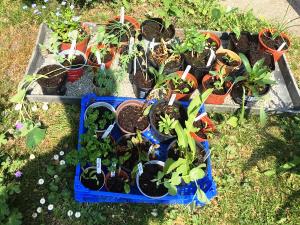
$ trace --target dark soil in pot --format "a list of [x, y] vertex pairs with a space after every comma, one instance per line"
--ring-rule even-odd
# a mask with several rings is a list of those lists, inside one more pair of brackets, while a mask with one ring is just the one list
[[224, 95], [226, 94], [228, 90], [225, 86], [224, 84], [223, 89], [216, 89], [214, 86], [214, 81], [215, 80], [211, 79], [209, 81], [205, 83], [206, 89], [213, 88], [213, 94], [220, 95]]
[[[151, 109], [150, 118], [151, 123], [154, 125], [157, 130], [158, 130], [159, 126], [159, 121], [161, 121], [161, 120], [160, 116], [164, 117], [166, 114], [170, 116], [171, 119], [174, 118], [179, 121], [183, 126], [184, 124], [185, 119], [186, 121], [187, 115], [186, 111], [181, 105], [173, 103], [173, 105], [169, 106], [167, 101], [161, 101], [157, 105], [156, 104], [154, 109]], [[175, 135], [176, 134], [174, 130], [173, 132], [172, 130], [171, 135]]]
[[[71, 59], [71, 65], [70, 62], [67, 60], [66, 60], [61, 64], [64, 66], [68, 68], [74, 69], [82, 67], [85, 63], [85, 59], [84, 56], [80, 55], [75, 55], [75, 57], [72, 61]], [[68, 58], [68, 55], [64, 56], [67, 58]]]
[[193, 123], [194, 127], [199, 128], [201, 129], [197, 132], [195, 132], [197, 136], [201, 137], [203, 139], [207, 139], [207, 135], [205, 134], [204, 129], [206, 128], [206, 124], [204, 123], [200, 120], [197, 121]]
[[[153, 75], [142, 70], [142, 69], [138, 69], [140, 70], [137, 70], [135, 75], [132, 75], [133, 89], [135, 94], [137, 98], [144, 98], [147, 96], [154, 86], [154, 82]], [[147, 77], [146, 75], [147, 73]]]
[[171, 89], [172, 90], [178, 93], [180, 92], [181, 94], [180, 90], [188, 89], [190, 91], [184, 92], [184, 94], [188, 94], [192, 93], [194, 89], [193, 88], [188, 82], [189, 81], [180, 79], [180, 85], [179, 83], [176, 89], [175, 86], [173, 82], [174, 81], [170, 81], [170, 85]]
[[193, 67], [200, 68], [206, 68], [207, 63], [210, 55], [210, 50], [206, 50], [201, 54], [196, 55], [198, 56], [197, 58], [195, 53], [193, 57], [192, 54], [192, 52], [188, 52], [184, 53], [184, 55], [185, 61]]
[[219, 53], [221, 54], [217, 54], [217, 59], [223, 63], [228, 66], [235, 67], [239, 66], [239, 62], [234, 60], [231, 61], [226, 58], [227, 54], [223, 53]]
[[156, 42], [160, 42], [161, 40], [162, 39], [167, 42], [173, 38], [175, 34], [175, 27], [172, 25], [170, 25], [167, 29], [164, 27], [164, 23], [162, 19], [158, 18], [151, 18], [153, 19], [145, 20], [141, 25], [142, 34], [146, 40], [151, 41], [152, 41], [154, 37], [155, 41]]
[[[239, 82], [233, 86], [231, 93], [231, 95], [233, 99], [236, 103], [241, 105], [242, 104], [243, 92], [243, 83], [241, 82]], [[251, 106], [252, 105], [256, 103], [259, 99], [256, 97], [251, 95], [247, 89], [245, 87], [245, 105]], [[257, 97], [262, 97], [262, 96], [267, 94], [270, 90], [270, 85], [266, 85], [265, 87], [261, 87], [259, 90], [259, 96]]]
[[[101, 174], [96, 174], [97, 179], [98, 181], [98, 185], [96, 180], [87, 179], [81, 176], [81, 182], [85, 187], [90, 189], [93, 190], [99, 190], [103, 185], [104, 181], [104, 177], [103, 173], [99, 173]], [[88, 168], [89, 172], [95, 170], [94, 168]]]
[[41, 78], [36, 81], [40, 84], [41, 88], [42, 86], [43, 94], [54, 95], [63, 95], [66, 89], [65, 88], [63, 89], [62, 87], [64, 84], [66, 80], [67, 73], [66, 69], [59, 65], [52, 64], [54, 65], [48, 65], [41, 68], [37, 73], [38, 74], [47, 76], [50, 78]]
[[143, 169], [143, 173], [141, 175], [139, 179], [139, 184], [142, 191], [146, 194], [153, 197], [159, 197], [164, 195], [169, 192], [168, 191], [167, 187], [166, 189], [163, 184], [161, 184], [158, 186], [157, 187], [156, 182], [152, 182], [151, 180], [155, 179], [157, 175], [158, 171], [163, 171], [163, 167], [159, 165], [155, 164], [145, 164]]
[[[112, 60], [113, 58], [112, 54], [110, 52], [106, 52], [108, 53], [104, 56], [103, 62], [106, 63]], [[91, 52], [88, 59], [93, 63], [98, 64], [97, 58], [95, 54], [92, 52]]]
[[[276, 49], [275, 50], [279, 48], [284, 42], [289, 43], [289, 41], [284, 39], [284, 38], [280, 36], [280, 35], [273, 40], [272, 38], [272, 34], [269, 32], [265, 32], [261, 37], [264, 44], [268, 47], [272, 49]], [[282, 50], [286, 50], [289, 48], [287, 47], [289, 46], [285, 45]]]
[[126, 130], [132, 133], [134, 133], [138, 130], [142, 131], [146, 129], [149, 125], [148, 117], [144, 116], [143, 113], [143, 108], [135, 105], [129, 105], [125, 107], [120, 112], [118, 116], [118, 122], [122, 128], [123, 127], [127, 129]]
[[268, 67], [269, 69], [273, 71], [275, 70], [275, 66], [274, 59], [272, 55], [273, 54], [268, 53], [264, 51], [258, 50], [254, 51], [250, 51], [249, 55], [249, 59], [251, 66], [255, 66], [253, 65], [258, 61], [263, 58], [264, 60], [264, 65]]
[[242, 32], [238, 40], [236, 36], [234, 33], [230, 33], [229, 36], [229, 49], [233, 50], [235, 52], [239, 53], [248, 54], [250, 47], [250, 38], [249, 40], [250, 33], [248, 32]]
[[118, 38], [119, 36], [119, 42], [128, 42], [130, 38], [130, 37], [134, 37], [136, 33], [135, 28], [131, 23], [126, 22], [126, 19], [125, 22], [127, 24], [129, 24], [129, 28], [126, 33], [122, 34], [121, 36], [119, 35], [120, 31], [121, 30], [113, 27], [113, 26], [116, 21], [110, 21], [106, 26], [106, 30], [108, 33], [116, 35]]
[[126, 180], [127, 179], [123, 177], [116, 174], [116, 176], [114, 177], [109, 177], [106, 181], [106, 185], [110, 192], [123, 193], [125, 193], [124, 186]]
[[139, 159], [139, 151], [144, 151], [142, 152], [148, 153], [148, 151], [151, 145], [149, 142], [144, 139], [143, 140], [145, 141], [137, 146], [133, 146], [133, 148], [128, 150], [127, 141], [131, 139], [134, 135], [124, 135], [118, 140], [116, 149], [117, 153], [118, 156], [122, 156], [126, 154], [126, 152], [130, 151], [131, 155], [131, 157], [125, 162], [124, 162], [122, 167], [124, 170], [124, 171], [128, 172], [132, 171], [132, 170], [137, 163]]

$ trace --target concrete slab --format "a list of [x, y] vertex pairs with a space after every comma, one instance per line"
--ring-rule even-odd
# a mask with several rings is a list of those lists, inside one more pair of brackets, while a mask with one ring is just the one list
[[[285, 13], [286, 8], [290, 5], [288, 13], [286, 17], [288, 19], [293, 19], [300, 16], [300, 0], [253, 0], [249, 1], [233, 0], [222, 0], [220, 1], [224, 6], [233, 7], [237, 7], [242, 10], [245, 11], [251, 9], [253, 9], [254, 14], [258, 17], [262, 17], [272, 21], [281, 21]], [[293, 27], [288, 30], [297, 36], [300, 36], [300, 26], [296, 27]], [[299, 20], [295, 22], [300, 25], [300, 18]]]

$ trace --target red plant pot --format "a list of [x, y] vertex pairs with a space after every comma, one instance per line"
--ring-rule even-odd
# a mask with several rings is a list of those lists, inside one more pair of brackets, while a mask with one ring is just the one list
[[[80, 51], [84, 53], [86, 52], [87, 46], [90, 38], [88, 37], [86, 38], [81, 41], [77, 43], [76, 44], [76, 50]], [[67, 50], [71, 48], [71, 43], [62, 43], [60, 47], [61, 51]]]
[[204, 32], [202, 33], [209, 36], [209, 38], [210, 38], [217, 44], [216, 49], [217, 51], [221, 46], [221, 41], [219, 37], [213, 33], [209, 32]]
[[[193, 91], [197, 89], [198, 89], [198, 85], [197, 78], [193, 75], [189, 73], [188, 73], [185, 79], [188, 81], [191, 81], [193, 83], [192, 86]], [[189, 100], [190, 97], [192, 93], [186, 94], [179, 93], [175, 92], [172, 90], [171, 89], [172, 93], [172, 94], [176, 94], [176, 100]], [[176, 72], [180, 78], [181, 76], [182, 78], [183, 73], [185, 72], [183, 71], [178, 71]]]
[[[261, 48], [263, 50], [267, 52], [272, 54], [275, 62], [277, 62], [288, 49], [283, 50], [279, 51], [278, 51], [267, 46], [263, 41], [262, 36], [267, 32], [274, 32], [274, 30], [270, 29], [264, 29], [260, 31], [258, 37]], [[288, 48], [290, 47], [291, 43], [290, 38], [284, 33], [282, 33], [280, 34], [283, 39], [286, 40]]]
[[[90, 46], [86, 51], [85, 55], [86, 55], [88, 65], [94, 66], [93, 67], [94, 72], [96, 69], [100, 67], [101, 66], [97, 63], [92, 62], [89, 58], [91, 53], [91, 50], [93, 46]], [[115, 50], [114, 48], [110, 48], [110, 52], [109, 50], [111, 57], [112, 55], [112, 59], [106, 62], [104, 62], [105, 64], [105, 68], [108, 69], [110, 68], [115, 57]], [[104, 48], [104, 45], [100, 44], [96, 47], [99, 49]]]
[[[205, 102], [205, 103], [210, 104], [215, 104], [219, 105], [224, 103], [226, 97], [229, 95], [230, 91], [227, 91], [227, 93], [223, 95], [221, 95], [213, 94], [213, 93], [209, 95]], [[209, 81], [213, 80], [213, 77], [210, 75], [208, 74], [204, 76], [202, 82], [203, 91], [207, 90], [207, 86], [209, 82]], [[227, 82], [226, 85], [229, 89], [231, 85], [231, 83]]]
[[[130, 23], [134, 26], [134, 27], [137, 32], [140, 28], [140, 23], [134, 18], [130, 16], [126, 16], [125, 14], [124, 19], [124, 21], [126, 21]], [[120, 16], [115, 16], [113, 20], [120, 20]]]
[[[211, 120], [206, 114], [205, 116], [204, 116], [199, 120], [201, 121], [206, 124], [207, 124], [207, 127], [203, 130], [204, 132], [205, 133], [209, 131], [214, 132], [216, 129], [214, 124]], [[208, 139], [205, 139], [199, 136], [195, 133], [192, 132], [190, 133], [192, 137], [193, 137], [196, 142], [203, 142], [207, 140]]]

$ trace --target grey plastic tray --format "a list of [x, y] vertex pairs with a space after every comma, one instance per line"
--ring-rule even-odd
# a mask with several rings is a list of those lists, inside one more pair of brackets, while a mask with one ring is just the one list
[[[275, 70], [273, 73], [274, 78], [277, 82], [277, 84], [272, 86], [270, 93], [255, 105], [248, 109], [250, 113], [257, 114], [259, 113], [260, 106], [263, 105], [266, 110], [271, 113], [300, 113], [300, 93], [293, 75], [290, 69], [285, 56], [283, 56], [275, 65]], [[44, 43], [47, 39], [49, 34], [49, 30], [43, 23], [40, 27], [36, 44], [33, 50], [32, 56], [27, 67], [26, 74], [33, 74], [44, 64], [46, 59], [42, 56], [39, 45]], [[29, 93], [26, 98], [30, 101], [39, 102], [55, 102], [71, 104], [79, 104], [82, 97], [68, 96], [42, 95], [33, 94]], [[221, 105], [216, 105], [206, 104], [207, 111], [212, 112], [233, 112], [240, 108], [240, 106], [232, 101], [231, 97], [229, 96], [225, 99], [225, 104]], [[121, 88], [128, 91], [122, 96], [127, 97], [134, 97], [130, 83], [125, 81]], [[223, 32], [217, 32], [211, 31], [221, 37], [223, 48], [227, 46], [227, 40], [222, 38], [227, 35], [222, 36]], [[183, 29], [176, 29], [176, 36], [181, 37], [183, 36]]]

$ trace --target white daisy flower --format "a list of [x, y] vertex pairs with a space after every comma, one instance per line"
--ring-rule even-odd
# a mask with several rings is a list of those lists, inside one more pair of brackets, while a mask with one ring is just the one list
[[36, 211], [38, 212], [36, 213], [41, 213], [42, 211], [42, 207], [38, 207]]
[[63, 1], [62, 0], [61, 5], [65, 6], [66, 5], [66, 1]]
[[152, 211], [151, 214], [152, 216], [157, 217], [158, 213], [154, 211]]
[[15, 110], [17, 111], [21, 110], [22, 106], [21, 102], [20, 104], [19, 102], [17, 105], [16, 103]]
[[63, 160], [61, 160], [60, 163], [60, 165], [65, 165], [65, 161]]
[[32, 4], [32, 8], [36, 8], [37, 5], [36, 4]]
[[44, 0], [45, 3], [49, 2], [47, 1], [49, 0]]
[[30, 154], [29, 159], [31, 160], [35, 159], [35, 155], [34, 154]]
[[46, 201], [44, 197], [43, 196], [40, 200], [40, 204], [43, 204], [41, 205], [45, 204]]
[[64, 151], [60, 151], [59, 154], [61, 156], [63, 156], [64, 155]]
[[70, 9], [73, 10], [75, 8], [73, 4], [71, 6], [70, 4]]
[[45, 184], [44, 183], [44, 178], [43, 180], [42, 178], [38, 180], [38, 184], [41, 185]]
[[43, 4], [42, 9], [46, 9], [46, 5], [45, 7]]
[[44, 103], [42, 107], [43, 110], [46, 111], [49, 109], [48, 104], [49, 103]]
[[54, 179], [57, 179], [58, 177], [58, 175], [54, 175]]
[[48, 206], [48, 210], [51, 211], [53, 210], [54, 206], [53, 204], [49, 204]]
[[60, 12], [56, 12], [56, 16], [59, 17], [61, 15]]
[[37, 9], [36, 8], [33, 12], [33, 13], [38, 15], [42, 13]]
[[33, 219], [34, 218], [36, 218], [38, 214], [35, 212], [32, 214]]
[[23, 10], [27, 10], [28, 8], [27, 4], [26, 6], [25, 4], [22, 8]]
[[70, 218], [73, 214], [73, 211], [71, 210], [70, 209], [67, 213], [67, 214]]
[[57, 154], [56, 153], [53, 157], [54, 160], [59, 160], [59, 155]]
[[72, 16], [72, 20], [75, 22], [78, 22], [80, 20], [80, 16], [75, 16], [73, 18]]
[[35, 112], [38, 110], [37, 106], [35, 105], [34, 104], [31, 108], [32, 111]]
[[76, 212], [75, 215], [76, 218], [78, 218], [82, 215], [81, 214], [80, 212]]

